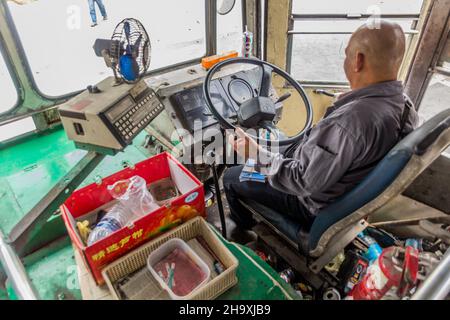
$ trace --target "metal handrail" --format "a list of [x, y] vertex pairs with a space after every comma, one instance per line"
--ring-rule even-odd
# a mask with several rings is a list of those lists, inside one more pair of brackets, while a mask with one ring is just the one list
[[15, 293], [19, 299], [24, 300], [38, 300], [38, 296], [29, 279], [21, 260], [15, 253], [13, 249], [10, 245], [5, 242], [4, 237], [2, 232], [0, 230], [0, 263], [3, 267], [5, 271], [7, 276], [13, 287]]
[[353, 20], [366, 19], [376, 17], [382, 19], [419, 19], [421, 15], [416, 13], [394, 14], [379, 14], [381, 15], [373, 14], [368, 14], [354, 13], [355, 14], [348, 13], [343, 14], [292, 14], [292, 19], [297, 21], [300, 20], [306, 21], [309, 20]]
[[[314, 35], [318, 34], [323, 35], [350, 35], [354, 33], [350, 31], [296, 31], [290, 30], [292, 31], [288, 31], [288, 35]], [[414, 35], [419, 33], [419, 31], [415, 30], [408, 30], [403, 32], [405, 33], [403, 34], [409, 35], [413, 34]]]
[[441, 300], [446, 299], [450, 292], [450, 249], [448, 249], [442, 260], [428, 277], [418, 289], [416, 293], [412, 296], [411, 300]]

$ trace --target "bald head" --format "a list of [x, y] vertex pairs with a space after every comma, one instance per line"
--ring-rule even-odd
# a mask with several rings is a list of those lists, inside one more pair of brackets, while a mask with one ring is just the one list
[[344, 67], [347, 76], [352, 86], [359, 87], [385, 81], [396, 80], [405, 52], [405, 37], [402, 28], [395, 23], [382, 20], [375, 23], [366, 23], [356, 30], [353, 34], [346, 49], [346, 61]]

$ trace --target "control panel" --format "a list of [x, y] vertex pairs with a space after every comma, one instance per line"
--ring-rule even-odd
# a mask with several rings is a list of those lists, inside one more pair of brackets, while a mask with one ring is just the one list
[[[211, 98], [214, 105], [221, 115], [233, 122], [237, 119], [237, 115], [236, 111], [239, 110], [241, 104], [248, 100], [258, 96], [258, 91], [260, 88], [261, 77], [258, 72], [260, 70], [253, 70], [245, 72], [238, 72], [231, 75], [222, 77], [211, 81], [210, 90]], [[169, 98], [176, 111], [178, 117], [183, 124], [191, 133], [198, 129], [209, 127], [218, 123], [212, 115], [205, 102], [202, 84], [176, 92]]]
[[61, 120], [69, 139], [73, 140], [79, 148], [98, 151], [105, 149], [111, 149], [117, 151], [121, 151], [154, 119], [163, 111], [164, 107], [153, 90], [143, 80], [134, 85], [128, 84], [122, 84], [114, 87], [114, 78], [110, 77], [96, 85], [94, 90], [87, 90], [69, 101], [59, 109]]

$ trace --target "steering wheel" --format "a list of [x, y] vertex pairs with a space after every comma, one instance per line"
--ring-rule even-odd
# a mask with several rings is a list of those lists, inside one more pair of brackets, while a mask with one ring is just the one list
[[[277, 143], [281, 146], [285, 146], [294, 143], [301, 138], [302, 134], [311, 127], [313, 119], [313, 110], [305, 91], [297, 81], [292, 78], [289, 74], [276, 66], [261, 60], [250, 58], [234, 58], [220, 62], [210, 69], [204, 81], [203, 86], [204, 97], [207, 105], [210, 111], [224, 129], [237, 129], [234, 125], [219, 112], [212, 101], [210, 90], [210, 85], [213, 78], [217, 71], [226, 66], [236, 64], [250, 64], [259, 66], [263, 69], [260, 90], [257, 91], [258, 96], [250, 99], [240, 104], [240, 108], [237, 111], [237, 120], [240, 127], [258, 129], [263, 128], [273, 132], [277, 131], [275, 122], [277, 114], [276, 105], [290, 97], [290, 94], [284, 95], [274, 102], [270, 97], [270, 93], [272, 85], [272, 74], [275, 73], [282, 77], [296, 89], [303, 101], [306, 109], [306, 114], [307, 120], [304, 128], [295, 136], [286, 138], [280, 138]], [[249, 134], [254, 140], [268, 143], [272, 141]]]

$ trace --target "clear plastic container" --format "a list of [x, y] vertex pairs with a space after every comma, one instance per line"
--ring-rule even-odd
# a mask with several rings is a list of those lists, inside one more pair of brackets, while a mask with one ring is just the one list
[[175, 300], [187, 300], [199, 289], [209, 281], [210, 277], [210, 270], [206, 263], [181, 239], [177, 238], [168, 241], [150, 254], [147, 261], [147, 266], [154, 277], [163, 289], [167, 291], [170, 297]]
[[149, 190], [150, 194], [151, 194], [158, 205], [163, 206], [170, 202], [174, 198], [176, 198], [179, 194], [176, 186], [171, 178], [165, 178], [155, 182], [150, 185]]

